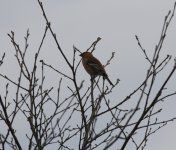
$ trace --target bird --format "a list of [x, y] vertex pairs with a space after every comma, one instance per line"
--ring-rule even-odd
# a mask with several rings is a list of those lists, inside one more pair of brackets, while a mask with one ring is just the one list
[[103, 79], [106, 79], [109, 83], [110, 85], [114, 86], [112, 82], [110, 80], [106, 72], [104, 67], [98, 59], [93, 56], [91, 52], [86, 52], [88, 51], [81, 53], [80, 55], [82, 58], [82, 63], [84, 67], [84, 68], [91, 77], [91, 79], [93, 79], [97, 77], [98, 76], [103, 76]]

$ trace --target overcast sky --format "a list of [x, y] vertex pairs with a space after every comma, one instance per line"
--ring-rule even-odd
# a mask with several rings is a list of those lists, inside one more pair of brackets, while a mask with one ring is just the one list
[[[43, 4], [52, 26], [59, 40], [61, 46], [68, 57], [71, 58], [72, 46], [74, 45], [83, 51], [90, 46], [91, 43], [96, 40], [97, 36], [103, 38], [98, 45], [94, 55], [98, 57], [104, 64], [111, 55], [111, 52], [116, 52], [115, 58], [107, 69], [110, 78], [115, 81], [117, 77], [121, 79], [120, 89], [122, 94], [119, 96], [123, 97], [139, 85], [144, 77], [147, 67], [147, 63], [135, 40], [135, 35], [139, 36], [143, 46], [149, 54], [152, 54], [159, 39], [165, 15], [173, 8], [174, 0], [43, 0]], [[8, 59], [10, 58], [9, 66], [2, 67], [2, 71], [5, 73], [15, 74], [15, 68], [13, 63], [15, 60], [13, 51], [7, 34], [12, 30], [16, 33], [16, 37], [20, 44], [24, 44], [24, 40], [23, 38], [28, 28], [30, 29], [30, 49], [31, 53], [35, 53], [41, 40], [45, 26], [45, 22], [42, 16], [40, 8], [36, 0], [1, 0], [0, 5], [0, 57], [5, 51]], [[176, 150], [176, 123], [172, 123], [162, 129], [149, 139], [147, 150]], [[166, 41], [163, 47], [163, 58], [166, 54], [170, 54], [176, 57], [176, 18], [174, 18], [168, 31]], [[68, 70], [63, 65], [58, 64], [57, 51], [54, 43], [48, 35], [47, 42], [45, 42], [41, 58], [47, 60], [48, 63], [57, 65], [62, 69]], [[176, 115], [176, 104], [175, 100], [169, 100], [166, 106], [165, 117], [169, 116], [170, 117]], [[85, 73], [86, 80], [89, 80], [89, 76]], [[176, 87], [173, 83], [172, 87], [176, 89]], [[175, 82], [176, 77], [174, 76], [173, 81]], [[11, 75], [12, 78], [16, 76]]]

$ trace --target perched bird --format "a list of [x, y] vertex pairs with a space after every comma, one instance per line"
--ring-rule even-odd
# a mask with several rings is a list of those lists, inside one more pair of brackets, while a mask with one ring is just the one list
[[82, 57], [82, 63], [84, 67], [87, 72], [91, 77], [91, 79], [94, 79], [95, 77], [101, 75], [99, 76], [103, 76], [104, 79], [108, 79], [106, 80], [113, 86], [114, 86], [113, 84], [108, 77], [108, 76], [104, 68], [104, 67], [99, 60], [92, 55], [92, 53], [88, 52], [84, 52], [79, 55]]

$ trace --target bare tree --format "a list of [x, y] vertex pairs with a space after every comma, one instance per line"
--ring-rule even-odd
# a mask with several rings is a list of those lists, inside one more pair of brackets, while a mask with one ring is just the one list
[[[137, 35], [135, 36], [138, 44], [150, 67], [146, 69], [146, 75], [142, 83], [128, 95], [123, 99], [119, 100], [112, 106], [111, 101], [108, 97], [113, 93], [120, 80], [118, 78], [114, 87], [101, 82], [101, 76], [94, 81], [90, 81], [90, 86], [86, 89], [84, 81], [78, 84], [77, 73], [81, 60], [76, 62], [77, 56], [82, 52], [77, 48], [73, 46], [73, 57], [70, 61], [60, 46], [58, 40], [44, 9], [42, 2], [38, 1], [46, 23], [46, 27], [37, 52], [34, 57], [32, 68], [29, 65], [26, 60], [29, 42], [28, 41], [30, 35], [28, 29], [25, 38], [25, 48], [21, 49], [15, 38], [15, 34], [12, 30], [8, 35], [14, 48], [17, 62], [20, 69], [17, 81], [14, 81], [7, 75], [0, 73], [0, 76], [8, 82], [6, 86], [6, 93], [4, 97], [0, 96], [0, 124], [4, 124], [6, 127], [2, 133], [0, 130], [0, 148], [3, 149], [9, 148], [17, 150], [28, 149], [42, 150], [48, 148], [52, 145], [56, 149], [61, 150], [66, 149], [70, 150], [75, 149], [83, 150], [92, 149], [100, 149], [104, 150], [112, 148], [123, 150], [132, 143], [136, 150], [146, 148], [149, 137], [168, 123], [174, 121], [176, 117], [163, 120], [158, 120], [158, 116], [162, 111], [159, 105], [168, 98], [176, 95], [176, 91], [169, 93], [166, 89], [171, 78], [175, 74], [176, 66], [176, 61], [168, 54], [163, 60], [160, 56], [162, 52], [162, 47], [166, 37], [167, 30], [171, 22], [175, 12], [176, 2], [173, 9], [165, 17], [164, 22], [159, 41], [156, 46], [153, 54], [151, 58], [148, 56], [147, 52], [143, 47]], [[45, 38], [50, 32], [59, 52], [64, 60], [63, 65], [68, 66], [72, 74], [70, 75], [67, 74], [43, 60], [38, 60]], [[58, 87], [48, 87], [44, 86], [46, 76], [45, 69], [49, 69], [61, 76]], [[28, 125], [30, 131], [25, 133], [26, 139], [19, 138], [17, 132], [20, 128], [14, 126], [14, 122], [21, 113], [27, 119], [22, 121]], [[157, 91], [153, 89], [157, 83], [156, 79], [163, 73], [163, 70], [167, 68], [169, 62], [173, 62], [173, 66], [167, 76], [163, 78], [160, 88]], [[71, 94], [62, 98], [61, 93], [65, 87], [62, 83], [63, 78], [69, 82], [73, 83], [74, 87], [67, 86]], [[9, 84], [14, 84], [16, 88], [16, 93], [12, 102], [8, 97], [9, 92], [8, 90]], [[101, 38], [97, 38], [87, 50], [93, 52]], [[112, 59], [114, 59], [114, 52], [111, 57], [104, 66], [110, 65]], [[0, 61], [0, 66], [4, 64], [5, 52]], [[57, 91], [57, 98], [53, 98], [51, 91]], [[132, 106], [131, 104], [132, 97], [136, 99]], [[26, 147], [21, 146], [22, 141], [25, 141]], [[129, 109], [125, 109], [124, 105], [129, 105]], [[75, 116], [77, 116], [77, 120], [75, 123]], [[47, 111], [50, 106], [50, 112]]]

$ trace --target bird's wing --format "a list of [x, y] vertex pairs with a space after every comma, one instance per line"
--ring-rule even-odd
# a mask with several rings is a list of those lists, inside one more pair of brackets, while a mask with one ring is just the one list
[[87, 61], [87, 65], [89, 65], [92, 69], [93, 71], [94, 69], [95, 74], [100, 75], [104, 74], [105, 73], [106, 75], [104, 68], [99, 60], [94, 57], [92, 58]]
[[87, 64], [94, 68], [98, 70], [101, 70], [102, 66], [100, 62], [98, 62], [100, 61], [95, 58], [91, 58], [93, 59], [89, 59], [87, 62]]

